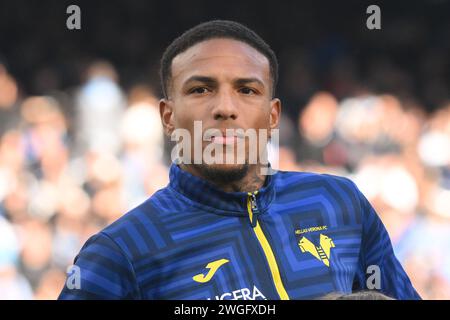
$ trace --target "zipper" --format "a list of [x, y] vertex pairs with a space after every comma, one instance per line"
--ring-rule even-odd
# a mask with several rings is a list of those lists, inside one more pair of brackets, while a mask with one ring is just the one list
[[254, 193], [249, 192], [247, 200], [247, 206], [250, 222], [253, 230], [259, 243], [262, 248], [269, 266], [276, 290], [281, 300], [289, 300], [289, 297], [286, 291], [280, 275], [279, 268], [272, 249], [259, 223], [255, 214], [258, 210], [256, 199], [256, 195], [258, 191], [252, 192]]

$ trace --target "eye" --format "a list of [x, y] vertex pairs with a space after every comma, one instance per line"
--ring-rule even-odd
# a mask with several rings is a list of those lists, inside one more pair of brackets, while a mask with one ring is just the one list
[[257, 94], [257, 91], [251, 88], [247, 87], [242, 87], [244, 88], [240, 88], [239, 91], [240, 92], [246, 95], [250, 95]]
[[196, 87], [194, 88], [190, 90], [189, 89], [189, 94], [204, 94], [208, 92], [210, 92], [210, 90], [208, 88], [204, 87]]

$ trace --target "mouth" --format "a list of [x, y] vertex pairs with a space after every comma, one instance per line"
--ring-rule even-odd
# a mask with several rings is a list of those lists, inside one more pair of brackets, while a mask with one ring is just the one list
[[211, 141], [211, 143], [225, 145], [231, 145], [237, 143], [238, 141], [239, 140], [244, 138], [243, 134], [236, 131], [240, 131], [242, 130], [228, 129], [227, 130], [227, 131], [231, 130], [234, 132], [228, 132], [218, 131], [214, 133], [208, 135], [207, 133], [205, 136], [205, 140], [207, 141]]

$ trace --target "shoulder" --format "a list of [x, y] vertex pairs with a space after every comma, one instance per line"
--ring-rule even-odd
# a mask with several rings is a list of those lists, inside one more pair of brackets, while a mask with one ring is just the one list
[[279, 204], [306, 207], [318, 205], [319, 207], [328, 208], [328, 212], [342, 213], [344, 222], [347, 220], [346, 215], [352, 215], [348, 220], [359, 222], [362, 217], [362, 213], [365, 209], [363, 203], [364, 198], [354, 182], [349, 178], [341, 176], [329, 174], [323, 174], [308, 172], [284, 172], [280, 171], [275, 179], [276, 195]]
[[304, 189], [319, 188], [334, 189], [344, 193], [354, 194], [359, 196], [359, 190], [356, 185], [351, 179], [347, 177], [323, 173], [304, 172], [286, 171], [278, 171], [275, 177], [275, 184], [278, 189]]

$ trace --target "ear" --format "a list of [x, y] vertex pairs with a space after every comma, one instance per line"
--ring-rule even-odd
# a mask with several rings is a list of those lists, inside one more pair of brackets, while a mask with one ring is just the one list
[[281, 113], [281, 101], [277, 98], [275, 98], [271, 100], [270, 105], [270, 120], [269, 126], [270, 124], [270, 129], [274, 129], [278, 127], [280, 119]]
[[173, 105], [171, 100], [166, 99], [162, 98], [159, 102], [160, 115], [164, 131], [165, 134], [170, 137], [174, 129], [174, 120]]

